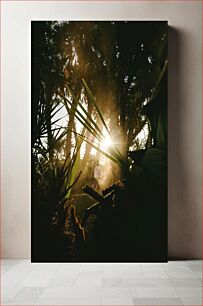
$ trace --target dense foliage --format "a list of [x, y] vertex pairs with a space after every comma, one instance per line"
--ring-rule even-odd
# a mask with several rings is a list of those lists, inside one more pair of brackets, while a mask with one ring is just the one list
[[[149, 117], [144, 110], [146, 106], [151, 103], [152, 98], [156, 93], [166, 69], [167, 51], [167, 24], [162, 22], [124, 22], [111, 21], [49, 22], [42, 21], [40, 22], [32, 22], [32, 178], [33, 200], [33, 220], [39, 218], [41, 224], [34, 236], [36, 242], [46, 222], [48, 236], [50, 220], [59, 226], [62, 234], [68, 230], [68, 215], [70, 215], [71, 192], [72, 186], [77, 191], [90, 174], [91, 160], [99, 161], [103, 149], [95, 134], [79, 122], [81, 117], [77, 117], [78, 105], [81, 104], [84, 109], [80, 114], [84, 116], [85, 110], [103, 133], [104, 125], [97, 109], [101, 110], [101, 115], [108, 129], [114, 144], [121, 155], [111, 151], [109, 157], [114, 153], [121, 157], [127, 162], [127, 151], [131, 149], [136, 150], [150, 148], [155, 142], [155, 137], [151, 131], [152, 127]], [[113, 180], [117, 180], [119, 176], [119, 169], [115, 168]], [[93, 143], [98, 149], [94, 155], [90, 155]], [[145, 129], [143, 138], [137, 136]], [[81, 169], [83, 174], [79, 179]], [[88, 138], [88, 142], [83, 141]]]

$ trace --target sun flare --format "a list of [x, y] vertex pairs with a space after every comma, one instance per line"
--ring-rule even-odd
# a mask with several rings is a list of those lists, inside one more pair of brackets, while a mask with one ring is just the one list
[[102, 140], [101, 144], [101, 148], [103, 149], [107, 149], [112, 146], [113, 143], [111, 138], [108, 134], [104, 136], [106, 137]]

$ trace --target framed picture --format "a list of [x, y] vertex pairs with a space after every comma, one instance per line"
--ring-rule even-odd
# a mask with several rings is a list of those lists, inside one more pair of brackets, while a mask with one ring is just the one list
[[31, 205], [32, 233], [32, 262], [167, 262], [167, 112], [168, 26], [167, 21], [86, 21], [31, 21], [31, 83], [32, 153], [32, 201]]

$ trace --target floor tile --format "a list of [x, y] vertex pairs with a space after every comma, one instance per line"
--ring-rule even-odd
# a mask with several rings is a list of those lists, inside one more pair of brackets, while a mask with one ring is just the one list
[[3, 286], [7, 287], [11, 287], [16, 286], [26, 277], [33, 271], [33, 268], [31, 266], [22, 264], [23, 263], [20, 263], [16, 265], [11, 269], [2, 275], [1, 280]]
[[197, 271], [193, 271], [193, 272], [196, 276], [197, 278], [202, 279], [202, 270], [201, 272]]
[[23, 272], [21, 271], [26, 272], [27, 272], [27, 273], [32, 271], [34, 270], [34, 266], [33, 265], [28, 262], [30, 261], [23, 260], [25, 261], [20, 261], [18, 264], [14, 265], [11, 271], [8, 272], [10, 273], [14, 273], [12, 274]]
[[0, 273], [3, 274], [7, 272], [13, 268], [13, 265], [2, 265], [0, 269]]
[[122, 272], [134, 272], [134, 273], [138, 272], [142, 272], [142, 269], [140, 265], [138, 264], [104, 264], [103, 267], [103, 272], [119, 272], [117, 271]]
[[134, 298], [134, 305], [148, 305], [152, 306], [161, 305], [163, 306], [168, 305], [183, 305], [183, 303], [181, 299], [179, 298]]
[[46, 264], [30, 263], [30, 260], [3, 260], [1, 263], [1, 281], [4, 292], [4, 297], [2, 301], [4, 305], [100, 305], [141, 305], [202, 305], [201, 301], [202, 289], [202, 261], [170, 261], [167, 263], [147, 263], [121, 264], [61, 263], [54, 264], [50, 263]]
[[11, 276], [9, 275], [2, 275], [1, 278], [1, 282], [4, 287], [14, 287], [18, 285], [27, 275], [27, 273], [22, 273], [20, 274]]
[[70, 263], [72, 264], [66, 263], [68, 264], [63, 263], [61, 264], [59, 264], [58, 271], [71, 272], [82, 272], [80, 271], [84, 270], [84, 267], [85, 263], [84, 265], [75, 263], [76, 264]]
[[97, 306], [101, 305], [101, 297], [79, 297], [74, 297], [76, 298], [70, 297], [63, 298], [57, 297], [59, 298], [49, 298], [41, 297], [40, 300], [39, 298], [35, 304], [36, 305], [51, 305], [55, 306], [62, 305], [72, 305], [70, 306], [76, 305], [83, 306], [81, 305], [87, 306], [92, 305]]
[[16, 265], [25, 261], [26, 260], [20, 259], [1, 259], [0, 262], [1, 262], [1, 266], [6, 265]]
[[1, 298], [1, 305], [4, 306], [2, 305], [7, 305], [8, 302], [9, 304], [9, 298]]
[[169, 279], [173, 287], [200, 287], [202, 283], [200, 279], [196, 278], [188, 278], [190, 279], [184, 278], [171, 278]]
[[142, 277], [144, 276], [143, 271], [107, 271], [103, 272], [103, 277], [106, 278], [135, 278]]
[[150, 278], [138, 278], [132, 279], [134, 278], [131, 278], [127, 279], [122, 279], [121, 284], [124, 282], [125, 282], [127, 286], [132, 287], [170, 287], [171, 285], [171, 281], [170, 283], [169, 279]]
[[87, 278], [88, 279], [84, 278], [82, 279], [79, 277], [75, 282], [74, 286], [75, 284], [75, 286], [84, 287], [101, 287], [102, 285], [102, 278], [89, 279]]
[[102, 276], [102, 272], [100, 271], [83, 271], [79, 273], [79, 278], [84, 279], [90, 279], [94, 278], [93, 279], [97, 278], [101, 278]]
[[102, 298], [126, 298], [131, 297], [131, 292], [130, 288], [118, 287], [103, 287], [102, 290]]
[[144, 272], [164, 272], [164, 267], [160, 265], [156, 264], [143, 264], [141, 267]]
[[202, 287], [177, 287], [175, 288], [178, 294], [181, 298], [184, 297], [201, 297], [202, 295]]
[[163, 269], [167, 272], [185, 272], [190, 273], [191, 271], [190, 267], [189, 267], [185, 265], [166, 265]]
[[67, 279], [69, 278], [73, 279], [74, 278], [78, 278], [80, 273], [80, 271], [76, 271], [62, 270], [57, 270], [57, 271], [54, 275], [54, 277], [67, 278]]
[[32, 272], [18, 284], [18, 286], [23, 287], [46, 287], [50, 281], [52, 279], [55, 272], [53, 271], [32, 271]]
[[65, 288], [49, 289], [45, 289], [41, 297], [52, 298], [67, 298], [65, 297], [74, 298], [79, 298], [77, 297], [83, 298], [92, 297], [97, 298], [101, 297], [101, 288], [93, 287], [79, 287], [74, 286], [74, 287]]
[[174, 261], [169, 261], [166, 263], [165, 263], [161, 265], [166, 266], [167, 265], [168, 266], [170, 265], [173, 266], [171, 265], [176, 266], [186, 266], [187, 265], [186, 261], [178, 260], [172, 260]]
[[193, 265], [189, 266], [190, 270], [200, 272], [202, 272], [202, 265], [200, 264], [198, 265]]
[[122, 278], [103, 278], [102, 281], [102, 286], [105, 287], [122, 287], [122, 284], [121, 284], [123, 280]]
[[181, 272], [177, 271], [175, 272], [167, 272], [168, 277], [171, 278], [197, 278], [197, 276], [192, 271], [190, 272]]
[[10, 287], [2, 287], [1, 290], [1, 297], [4, 298], [12, 298], [16, 296], [17, 294], [21, 289], [22, 288]]
[[169, 261], [165, 264], [170, 265], [176, 265], [181, 266], [179, 265], [185, 266], [187, 264], [185, 260], [171, 260]]
[[12, 306], [16, 305], [14, 306], [19, 305], [25, 305], [27, 306], [34, 305], [38, 299], [37, 297], [31, 297], [27, 298], [13, 298], [6, 301], [4, 302], [6, 303], [1, 306], [8, 305], [14, 305]]
[[188, 266], [195, 265], [201, 265], [202, 264], [202, 260], [186, 260], [185, 262]]
[[141, 266], [137, 263], [133, 264], [135, 263], [113, 263], [115, 262], [110, 263], [106, 262], [108, 263], [103, 263], [102, 266], [103, 266], [103, 270], [118, 270], [120, 267], [120, 269], [124, 269], [124, 270], [128, 268], [129, 267], [137, 267]]
[[62, 278], [58, 277], [53, 277], [50, 281], [47, 286], [47, 288], [63, 288], [75, 286], [74, 285], [76, 281], [76, 278], [70, 278], [60, 277]]
[[102, 305], [106, 305], [111, 306], [109, 305], [113, 306], [111, 305], [120, 306], [118, 305], [122, 306], [125, 305], [127, 306], [134, 305], [133, 299], [130, 297], [123, 298], [119, 297], [113, 297], [115, 298], [107, 297], [102, 297]]
[[203, 305], [203, 302], [201, 297], [194, 297], [190, 298], [186, 297], [182, 297], [181, 299], [183, 303], [183, 305], [188, 305], [192, 306]]
[[147, 277], [152, 278], [168, 278], [168, 276], [166, 272], [164, 271], [158, 271], [160, 272], [156, 271], [146, 271], [148, 270], [144, 271], [143, 272], [144, 277], [149, 278]]
[[83, 264], [81, 267], [81, 271], [96, 271], [101, 272], [103, 267], [103, 266], [102, 264], [94, 263], [89, 263], [87, 264]]
[[133, 288], [132, 291], [133, 297], [153, 298], [166, 297], [172, 298], [175, 297], [179, 297], [177, 293], [173, 287], [135, 287], [137, 288]]
[[45, 288], [41, 287], [25, 287], [23, 288], [17, 293], [16, 298], [29, 298], [29, 297], [33, 298], [37, 297], [38, 298], [41, 296], [44, 291]]
[[54, 264], [50, 263], [46, 263], [48, 264], [37, 264], [36, 267], [35, 265], [33, 270], [36, 271], [57, 271], [60, 267], [60, 265], [58, 264], [52, 263]]

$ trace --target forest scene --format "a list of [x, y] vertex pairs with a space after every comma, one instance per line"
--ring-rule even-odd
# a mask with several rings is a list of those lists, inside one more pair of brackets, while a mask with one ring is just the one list
[[31, 142], [32, 178], [31, 229], [31, 262], [167, 262], [167, 70], [168, 26], [166, 21], [32, 21], [31, 28]]

